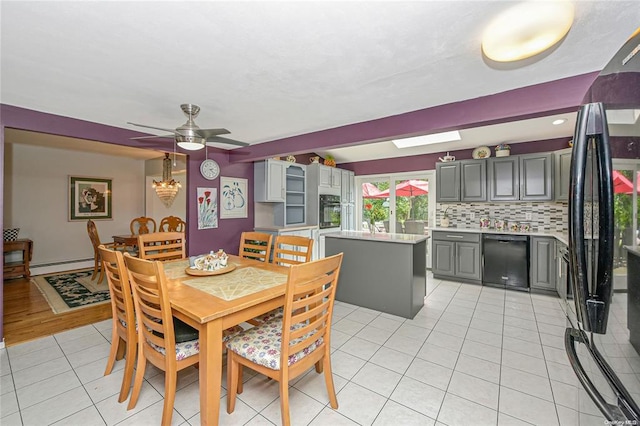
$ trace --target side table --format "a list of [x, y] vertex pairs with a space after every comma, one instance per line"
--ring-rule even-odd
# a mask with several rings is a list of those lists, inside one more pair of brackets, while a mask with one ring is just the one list
[[32, 240], [28, 239], [20, 239], [13, 241], [4, 241], [3, 250], [3, 256], [10, 252], [22, 251], [22, 261], [4, 262], [3, 275], [5, 279], [23, 276], [28, 279], [30, 278], [30, 273], [29, 264], [32, 258], [33, 244]]

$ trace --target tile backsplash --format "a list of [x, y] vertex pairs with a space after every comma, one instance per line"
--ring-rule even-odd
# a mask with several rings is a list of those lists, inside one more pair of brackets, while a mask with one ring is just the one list
[[[438, 203], [436, 207], [436, 226], [438, 226], [446, 208], [447, 208], [451, 227], [460, 227], [479, 228], [481, 217], [489, 217], [493, 227], [494, 219], [502, 219], [507, 221], [530, 222], [532, 231], [547, 231], [564, 233], [568, 232], [568, 202], [539, 202], [489, 203]], [[531, 220], [526, 220], [527, 213], [531, 213]], [[471, 220], [472, 213], [476, 216]]]

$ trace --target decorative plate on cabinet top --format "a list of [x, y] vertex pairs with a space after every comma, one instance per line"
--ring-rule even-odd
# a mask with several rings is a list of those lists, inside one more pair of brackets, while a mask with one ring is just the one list
[[476, 148], [472, 153], [472, 158], [475, 159], [480, 159], [489, 158], [491, 155], [491, 151], [489, 147], [485, 146], [483, 146]]

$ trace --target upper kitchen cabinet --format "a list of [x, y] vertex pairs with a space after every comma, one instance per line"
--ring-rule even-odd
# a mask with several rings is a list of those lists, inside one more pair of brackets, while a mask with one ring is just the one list
[[517, 155], [507, 157], [498, 157], [488, 159], [488, 163], [489, 201], [514, 201], [519, 199], [519, 163]]
[[568, 201], [569, 197], [570, 179], [570, 169], [572, 149], [568, 148], [563, 150], [555, 151], [555, 174], [554, 178], [555, 188], [555, 197], [556, 201]]
[[540, 154], [535, 154], [519, 155], [520, 167], [520, 200], [529, 201], [548, 201], [553, 200], [553, 183], [554, 161], [553, 153]]
[[436, 163], [436, 200], [439, 202], [450, 202], [463, 201], [468, 202], [487, 201], [486, 176], [486, 160], [466, 160], [450, 162]]
[[284, 202], [286, 194], [285, 191], [285, 174], [286, 168], [293, 163], [271, 159], [254, 163], [254, 202]]
[[489, 186], [489, 201], [549, 201], [553, 199], [553, 176], [554, 172], [553, 153], [537, 153], [515, 156], [490, 158], [488, 162], [489, 168], [488, 176]]
[[318, 164], [313, 164], [312, 167], [317, 167], [319, 175], [318, 186], [322, 187], [331, 188], [340, 188], [341, 184], [341, 170], [334, 167], [331, 167]]
[[460, 170], [461, 176], [460, 181], [461, 185], [460, 192], [461, 201], [472, 202], [483, 201], [487, 201], [487, 183], [486, 160], [466, 160], [460, 162]]
[[270, 211], [273, 218], [273, 225], [280, 226], [302, 225], [306, 224], [307, 217], [306, 194], [306, 177], [307, 173], [305, 165], [277, 160], [270, 159], [254, 163], [254, 202], [259, 202], [275, 203]]
[[460, 162], [443, 162], [441, 163], [436, 163], [436, 202], [453, 202], [460, 201]]

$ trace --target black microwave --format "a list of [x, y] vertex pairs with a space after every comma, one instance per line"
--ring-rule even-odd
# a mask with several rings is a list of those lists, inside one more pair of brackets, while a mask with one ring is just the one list
[[341, 211], [340, 196], [334, 195], [321, 194], [319, 197], [319, 229], [337, 228], [341, 228]]

